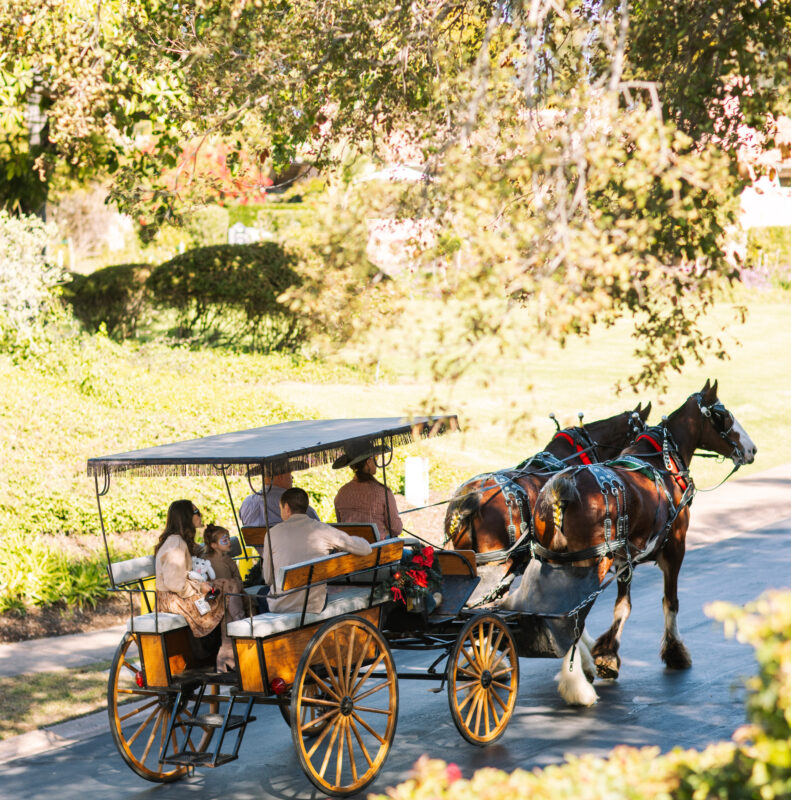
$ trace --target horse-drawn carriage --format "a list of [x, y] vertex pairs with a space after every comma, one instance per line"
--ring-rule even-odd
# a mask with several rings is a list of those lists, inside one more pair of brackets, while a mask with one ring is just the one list
[[[386, 589], [401, 567], [405, 549], [420, 544], [407, 538], [378, 540], [375, 526], [368, 526], [371, 555], [334, 554], [283, 568], [276, 577], [277, 593], [305, 592], [305, 604], [300, 612], [251, 614], [226, 625], [235, 653], [236, 672], [218, 673], [203, 660], [185, 618], [160, 611], [147, 582], [154, 573], [153, 557], [108, 561], [112, 587], [141, 599], [139, 613], [133, 613], [110, 670], [108, 703], [111, 731], [122, 758], [141, 777], [161, 783], [178, 779], [195, 767], [217, 767], [238, 757], [240, 744], [257, 705], [276, 705], [289, 725], [295, 748], [306, 775], [321, 791], [340, 796], [359, 792], [375, 778], [385, 761], [397, 727], [399, 678], [430, 680], [447, 687], [452, 720], [464, 738], [481, 746], [495, 741], [504, 733], [516, 703], [519, 671], [517, 650], [508, 625], [514, 614], [474, 613], [463, 606], [478, 582], [474, 554], [466, 551], [437, 551], [433, 556], [442, 576], [441, 600], [435, 609], [396, 607]], [[391, 453], [394, 446], [456, 428], [456, 417], [406, 421], [395, 419], [300, 421], [91, 459], [87, 469], [94, 476], [103, 534], [102, 500], [115, 473], [152, 475], [217, 474], [229, 488], [228, 476], [246, 475], [253, 491], [266, 491], [266, 479], [282, 472], [333, 462], [349, 444], [366, 444]], [[398, 649], [436, 651], [424, 673], [399, 673], [392, 652]], [[307, 587], [327, 584], [327, 604], [321, 613], [307, 612]], [[240, 555], [247, 558], [249, 544], [240, 528]], [[255, 474], [263, 477], [261, 490], [252, 487]]]
[[[107, 691], [112, 735], [124, 760], [140, 776], [159, 783], [178, 779], [195, 767], [215, 767], [235, 759], [255, 705], [277, 705], [288, 724], [303, 772], [319, 790], [340, 796], [361, 792], [380, 772], [393, 740], [398, 718], [398, 678], [436, 681], [447, 688], [451, 717], [463, 738], [484, 746], [502, 737], [517, 702], [520, 657], [564, 657], [560, 691], [571, 703], [595, 703], [591, 659], [585, 660], [584, 619], [609, 578], [619, 582], [614, 626], [597, 642], [599, 674], [616, 666], [618, 641], [628, 612], [628, 586], [634, 564], [655, 559], [666, 573], [665, 659], [669, 666], [688, 666], [676, 626], [678, 606], [675, 589], [688, 519], [687, 463], [697, 446], [728, 456], [738, 465], [754, 459], [755, 447], [708, 383], [657, 429], [645, 429], [639, 410], [608, 421], [633, 444], [602, 468], [587, 458], [578, 468], [535, 471], [523, 470], [533, 493], [529, 510], [522, 504], [520, 533], [507, 552], [521, 560], [519, 586], [500, 606], [479, 610], [465, 606], [479, 582], [474, 550], [438, 550], [435, 556], [442, 576], [438, 607], [405, 612], [386, 589], [403, 568], [404, 550], [420, 543], [406, 538], [379, 540], [370, 525], [371, 555], [336, 554], [283, 568], [275, 579], [278, 593], [299, 592], [321, 583], [329, 587], [325, 610], [253, 615], [227, 624], [237, 666], [233, 675], [218, 674], [202, 662], [183, 616], [159, 612], [155, 604], [132, 618], [113, 662]], [[113, 473], [221, 475], [236, 516], [227, 476], [240, 475], [262, 475], [262, 493], [272, 475], [332, 462], [352, 443], [384, 452], [383, 468], [393, 447], [457, 428], [456, 417], [412, 420], [380, 419], [294, 422], [89, 460], [89, 473], [94, 475], [99, 513]], [[107, 554], [112, 585], [150, 602], [144, 581], [153, 574], [153, 557], [112, 564]], [[423, 673], [399, 672], [392, 651], [402, 649], [438, 652]], [[475, 519], [483, 527], [486, 501], [479, 498], [464, 519], [475, 543]], [[584, 658], [570, 693], [562, 689], [578, 645]], [[514, 518], [506, 496], [500, 527]], [[586, 450], [570, 436], [574, 458]], [[240, 550], [248, 556], [244, 529], [240, 529]], [[465, 506], [452, 503], [448, 519]], [[509, 475], [505, 484], [512, 486], [519, 476]]]

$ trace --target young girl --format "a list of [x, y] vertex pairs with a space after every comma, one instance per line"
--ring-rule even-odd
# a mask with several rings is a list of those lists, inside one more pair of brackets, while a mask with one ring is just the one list
[[[208, 524], [204, 530], [204, 556], [212, 565], [217, 579], [225, 579], [226, 591], [233, 593], [243, 593], [242, 582], [238, 568], [234, 559], [230, 556], [231, 544], [229, 532], [226, 528], [213, 524]], [[237, 596], [229, 596], [228, 601], [228, 619], [233, 620], [241, 619], [246, 616], [243, 605], [242, 598]]]

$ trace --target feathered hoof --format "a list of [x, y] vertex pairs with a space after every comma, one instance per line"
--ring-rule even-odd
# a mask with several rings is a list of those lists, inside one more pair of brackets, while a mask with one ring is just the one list
[[681, 641], [675, 640], [663, 642], [661, 653], [661, 657], [663, 661], [668, 669], [679, 670], [689, 669], [692, 665], [692, 659], [685, 645]]
[[617, 654], [609, 653], [603, 653], [595, 656], [595, 663], [598, 676], [603, 679], [618, 679], [620, 667], [621, 662], [620, 658]]
[[598, 701], [598, 695], [593, 686], [586, 680], [581, 680], [569, 681], [561, 679], [559, 682], [558, 690], [561, 697], [568, 705], [575, 706], [589, 707], [595, 705]]

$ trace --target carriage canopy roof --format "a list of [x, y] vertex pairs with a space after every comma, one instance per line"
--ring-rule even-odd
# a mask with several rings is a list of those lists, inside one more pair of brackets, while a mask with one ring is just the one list
[[442, 417], [342, 419], [328, 420], [300, 420], [207, 437], [89, 459], [87, 463], [88, 474], [98, 476], [124, 472], [140, 475], [212, 475], [221, 472], [230, 475], [260, 474], [263, 468], [268, 475], [331, 463], [344, 454], [349, 446], [384, 444], [390, 446], [397, 446], [444, 433], [458, 428], [457, 416], [451, 415]]

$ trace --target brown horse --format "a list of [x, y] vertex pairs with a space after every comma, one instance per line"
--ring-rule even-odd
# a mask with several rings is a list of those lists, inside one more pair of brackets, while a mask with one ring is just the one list
[[[732, 459], [735, 468], [754, 461], [757, 448], [736, 419], [717, 398], [717, 383], [707, 382], [701, 391], [692, 395], [658, 427], [646, 429], [617, 459], [606, 464], [572, 468], [555, 475], [543, 488], [536, 502], [534, 520], [535, 540], [532, 553], [547, 562], [583, 566], [598, 564], [600, 583], [609, 570], [616, 572], [618, 589], [612, 626], [594, 644], [591, 651], [599, 677], [617, 678], [620, 666], [618, 651], [623, 627], [631, 612], [630, 585], [633, 567], [642, 562], [656, 562], [664, 573], [664, 636], [660, 655], [668, 668], [683, 669], [691, 666], [691, 658], [678, 632], [678, 577], [683, 558], [694, 485], [687, 469], [695, 449], [709, 450]], [[594, 688], [570, 668], [574, 647], [567, 655], [560, 677], [560, 694], [571, 704], [590, 705], [598, 699]], [[583, 666], [590, 665], [584, 648], [590, 640], [583, 638], [579, 643]]]
[[640, 404], [633, 410], [584, 425], [558, 430], [543, 451], [511, 469], [478, 475], [458, 487], [449, 503], [444, 522], [445, 543], [452, 542], [454, 548], [472, 550], [480, 554], [491, 554], [494, 561], [517, 542], [530, 528], [532, 521], [532, 509], [539, 490], [552, 475], [570, 465], [594, 463], [617, 454], [642, 430], [651, 408], [650, 401], [644, 410]]

